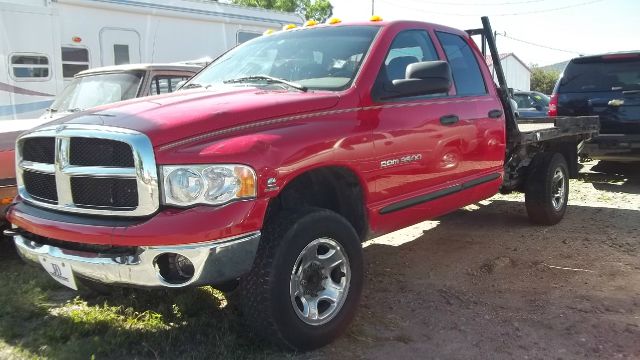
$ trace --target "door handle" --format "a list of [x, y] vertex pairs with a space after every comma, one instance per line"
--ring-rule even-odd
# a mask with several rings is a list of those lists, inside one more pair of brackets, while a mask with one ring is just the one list
[[441, 117], [440, 120], [441, 124], [446, 125], [451, 125], [456, 123], [459, 121], [459, 117], [456, 115], [450, 114], [452, 115], [446, 115]]
[[490, 110], [488, 113], [489, 118], [498, 118], [503, 115], [503, 111], [498, 109], [492, 109], [494, 110]]

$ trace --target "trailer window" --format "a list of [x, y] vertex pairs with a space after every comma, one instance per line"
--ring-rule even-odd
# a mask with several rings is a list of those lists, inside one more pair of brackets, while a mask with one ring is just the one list
[[469, 95], [480, 95], [488, 93], [476, 58], [467, 41], [461, 37], [457, 35], [441, 32], [436, 32], [438, 38], [443, 48], [450, 66], [457, 94], [462, 96]]
[[50, 72], [49, 58], [45, 55], [23, 54], [13, 54], [10, 59], [11, 67], [11, 73], [14, 78], [22, 80], [35, 79], [44, 79], [49, 78]]
[[62, 47], [62, 59], [63, 77], [66, 79], [71, 79], [76, 74], [82, 71], [89, 69], [89, 56], [87, 48], [77, 47]]
[[118, 44], [114, 44], [114, 64], [117, 65], [129, 64], [130, 62], [129, 51], [129, 47], [128, 45]]
[[258, 33], [248, 32], [239, 31], [237, 34], [237, 43], [238, 45], [258, 37], [262, 35]]

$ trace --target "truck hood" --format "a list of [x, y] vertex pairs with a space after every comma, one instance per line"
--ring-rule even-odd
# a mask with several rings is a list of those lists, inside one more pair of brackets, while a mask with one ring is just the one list
[[138, 131], [148, 135], [155, 147], [168, 143], [215, 131], [238, 126], [261, 120], [317, 111], [334, 107], [340, 98], [337, 94], [329, 92], [303, 92], [277, 91], [252, 88], [233, 88], [213, 90], [191, 90], [165, 95], [136, 99], [100, 107], [72, 115], [47, 123], [47, 125], [60, 124], [82, 124], [114, 126]]

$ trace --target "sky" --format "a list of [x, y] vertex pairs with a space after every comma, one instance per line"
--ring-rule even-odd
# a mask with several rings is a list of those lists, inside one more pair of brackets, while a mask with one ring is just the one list
[[[462, 29], [481, 28], [480, 16], [488, 15], [494, 30], [507, 36], [498, 35], [496, 42], [500, 53], [514, 52], [523, 62], [529, 65], [534, 64], [542, 66], [568, 60], [576, 56], [623, 50], [640, 50], [640, 0], [382, 0], [374, 0], [374, 12], [385, 20], [410, 19], [436, 23]], [[344, 21], [360, 21], [370, 18], [372, 11], [372, 0], [330, 0], [334, 8], [333, 15]], [[527, 44], [520, 41], [546, 46], [557, 50]]]

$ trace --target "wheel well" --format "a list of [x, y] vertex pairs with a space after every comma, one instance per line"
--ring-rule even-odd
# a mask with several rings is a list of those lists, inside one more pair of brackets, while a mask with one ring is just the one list
[[284, 209], [292, 209], [308, 207], [317, 207], [331, 210], [341, 215], [349, 221], [361, 239], [365, 239], [368, 233], [368, 225], [364, 202], [363, 190], [357, 176], [349, 169], [342, 167], [324, 167], [305, 172], [288, 183], [278, 196], [272, 199], [267, 210], [266, 221]]

